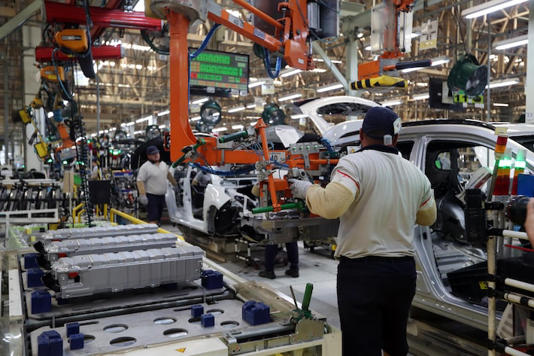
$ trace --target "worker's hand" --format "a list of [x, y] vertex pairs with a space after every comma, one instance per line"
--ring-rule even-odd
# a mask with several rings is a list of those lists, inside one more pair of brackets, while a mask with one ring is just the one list
[[527, 206], [527, 213], [525, 222], [524, 226], [532, 246], [534, 247], [534, 198], [531, 198]]
[[146, 206], [148, 203], [148, 199], [146, 195], [142, 195], [138, 197], [138, 201], [141, 205]]
[[260, 192], [259, 183], [255, 183], [257, 184], [254, 184], [251, 190], [251, 194], [255, 196], [255, 197], [259, 197], [260, 196]]
[[294, 179], [289, 179], [290, 188], [292, 193], [292, 197], [305, 200], [306, 198], [306, 194], [309, 187], [313, 185], [312, 183], [305, 181]]

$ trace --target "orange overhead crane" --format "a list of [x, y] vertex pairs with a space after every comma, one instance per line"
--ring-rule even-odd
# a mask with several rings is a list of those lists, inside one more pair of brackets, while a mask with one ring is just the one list
[[[311, 48], [310, 21], [316, 26], [318, 17], [308, 17], [308, 11], [315, 13], [319, 6], [318, 2], [306, 0], [289, 0], [276, 3], [272, 1], [258, 1], [260, 7], [256, 7], [243, 0], [232, 0], [235, 4], [247, 10], [263, 22], [263, 28], [271, 26], [272, 30], [268, 33], [257, 26], [236, 17], [213, 1], [207, 0], [188, 1], [182, 0], [145, 0], [146, 15], [167, 19], [169, 25], [170, 43], [170, 94], [171, 160], [175, 161], [196, 160], [186, 152], [196, 151], [210, 165], [218, 166], [226, 164], [254, 164], [261, 159], [268, 163], [264, 168], [269, 172], [272, 167], [265, 132], [266, 125], [260, 118], [255, 127], [263, 147], [263, 156], [259, 157], [257, 152], [249, 150], [235, 150], [220, 148], [216, 137], [208, 137], [200, 141], [195, 137], [189, 124], [189, 89], [188, 76], [183, 75], [189, 72], [189, 55], [187, 37], [189, 26], [192, 21], [209, 19], [215, 23], [223, 25], [241, 34], [264, 48], [275, 56], [281, 56], [289, 66], [303, 70], [313, 69]], [[291, 155], [284, 150], [285, 158], [284, 163], [290, 167], [305, 167], [305, 160], [309, 166], [316, 167], [321, 164], [335, 164], [338, 160], [319, 160], [311, 155], [305, 159], [300, 155]], [[272, 174], [268, 174], [267, 181], [269, 193], [274, 211], [278, 211], [282, 208], [278, 201], [276, 192], [288, 189], [287, 181], [274, 180]], [[271, 8], [271, 14], [262, 10]], [[333, 11], [333, 16], [337, 16], [337, 11]], [[273, 12], [273, 3], [277, 7]]]
[[[182, 148], [196, 144], [197, 140], [192, 131], [188, 121], [189, 109], [189, 94], [188, 81], [183, 75], [189, 71], [188, 66], [189, 55], [187, 37], [191, 21], [208, 19], [216, 23], [221, 24], [243, 35], [276, 55], [282, 56], [289, 66], [304, 70], [313, 69], [312, 57], [309, 44], [310, 40], [307, 19], [308, 0], [290, 0], [278, 3], [278, 10], [281, 17], [276, 19], [266, 13], [243, 0], [233, 0], [235, 4], [242, 7], [273, 27], [272, 34], [267, 33], [250, 23], [237, 18], [219, 5], [212, 1], [201, 1], [154, 0], [147, 1], [152, 15], [167, 19], [169, 25], [170, 43], [170, 95], [171, 149], [171, 159], [176, 160], [182, 153]], [[210, 164], [235, 163], [253, 163], [257, 161], [257, 156], [254, 152], [244, 151], [231, 151], [225, 152], [223, 162], [221, 152], [217, 152], [216, 138], [205, 138], [206, 144], [202, 146], [201, 150]]]

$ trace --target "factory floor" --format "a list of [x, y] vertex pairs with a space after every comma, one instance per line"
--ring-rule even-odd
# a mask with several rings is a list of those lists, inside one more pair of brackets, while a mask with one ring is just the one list
[[[290, 286], [294, 289], [298, 301], [302, 301], [306, 283], [313, 283], [314, 287], [310, 308], [315, 312], [325, 317], [332, 326], [339, 328], [340, 326], [336, 293], [336, 279], [338, 262], [331, 257], [328, 248], [316, 248], [315, 252], [305, 249], [303, 243], [299, 241], [299, 263], [300, 275], [297, 279], [285, 275], [286, 266], [278, 264], [275, 268], [276, 279], [272, 280], [257, 276], [262, 267], [261, 263], [254, 266], [236, 258], [231, 254], [225, 255], [225, 262], [214, 259], [219, 265], [244, 278], [260, 282], [291, 297]], [[435, 323], [427, 324], [411, 318], [408, 325], [408, 341], [410, 345], [410, 351], [409, 356], [446, 356], [452, 354], [477, 355], [482, 353], [480, 346], [473, 344], [469, 341], [462, 340], [462, 345], [450, 346], [449, 337], [459, 338], [438, 327], [444, 320], [437, 320], [438, 330]], [[178, 228], [165, 223], [161, 226], [170, 231], [181, 234]], [[467, 343], [478, 350], [476, 353], [464, 352], [463, 348]], [[252, 256], [263, 260], [262, 249], [253, 250]], [[437, 329], [445, 341], [437, 342], [435, 335]], [[285, 257], [283, 252], [277, 256]], [[454, 330], [455, 326], [448, 328]], [[423, 336], [427, 334], [432, 337]]]
[[[307, 283], [312, 283], [314, 286], [310, 308], [328, 319], [330, 324], [338, 328], [340, 327], [339, 316], [337, 307], [336, 286], [337, 262], [329, 256], [329, 251], [321, 248], [317, 248], [317, 252], [311, 252], [303, 247], [303, 243], [299, 241], [299, 278], [293, 278], [285, 275], [285, 271], [288, 267], [278, 266], [275, 269], [276, 279], [272, 280], [264, 278], [258, 276], [260, 269], [247, 265], [245, 261], [232, 259], [230, 255], [226, 262], [221, 262], [217, 261], [218, 264], [244, 278], [261, 282], [291, 297], [290, 286], [293, 286], [297, 300], [301, 302], [304, 292]], [[173, 232], [180, 233], [179, 229], [169, 224], [165, 224], [161, 227]], [[258, 257], [263, 258], [260, 250]]]

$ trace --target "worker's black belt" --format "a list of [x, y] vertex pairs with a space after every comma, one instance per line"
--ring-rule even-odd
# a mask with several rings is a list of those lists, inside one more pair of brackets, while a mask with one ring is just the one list
[[367, 256], [359, 258], [349, 258], [341, 255], [340, 260], [340, 264], [361, 264], [369, 262], [392, 262], [390, 263], [413, 261], [415, 257], [411, 256], [394, 257], [372, 256]]

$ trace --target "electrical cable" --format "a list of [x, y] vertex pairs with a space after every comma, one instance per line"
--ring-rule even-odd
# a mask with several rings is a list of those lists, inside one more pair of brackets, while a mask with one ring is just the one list
[[155, 45], [152, 39], [150, 39], [148, 32], [145, 30], [141, 30], [141, 36], [143, 39], [149, 46], [152, 50], [158, 54], [163, 55], [169, 55], [170, 53], [169, 48], [167, 47], [162, 47], [160, 48]]
[[263, 48], [264, 52], [264, 56], [263, 59], [265, 68], [267, 73], [271, 79], [273, 79], [277, 78], [280, 73], [282, 60], [280, 57], [277, 57], [275, 66], [275, 70], [274, 74], [271, 70], [270, 54], [268, 50], [265, 48]]
[[52, 52], [52, 56], [51, 56], [53, 67], [54, 65], [55, 73], [61, 88], [65, 95], [65, 96], [69, 102], [72, 101], [73, 101], [72, 95], [68, 92], [63, 83], [63, 82], [60, 77], [59, 74], [57, 63], [55, 61], [55, 55], [59, 48], [55, 48]]

